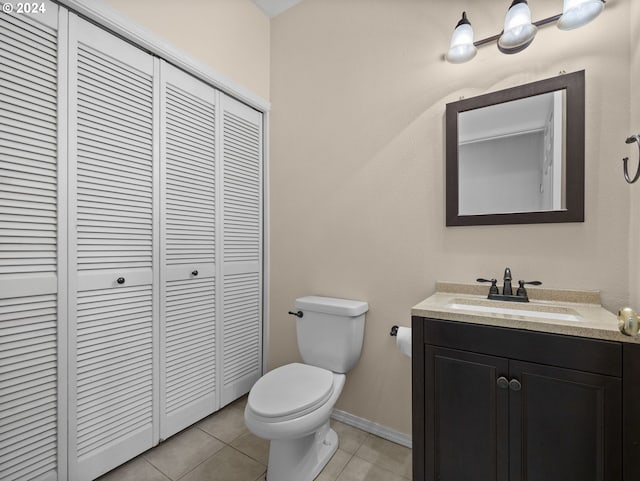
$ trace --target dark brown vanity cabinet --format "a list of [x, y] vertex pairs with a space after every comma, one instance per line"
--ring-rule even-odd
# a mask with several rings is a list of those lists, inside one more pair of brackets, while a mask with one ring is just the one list
[[[640, 481], [639, 420], [633, 409], [639, 410], [640, 356], [639, 345], [456, 322], [413, 317], [413, 481]], [[625, 380], [633, 384], [625, 391]]]

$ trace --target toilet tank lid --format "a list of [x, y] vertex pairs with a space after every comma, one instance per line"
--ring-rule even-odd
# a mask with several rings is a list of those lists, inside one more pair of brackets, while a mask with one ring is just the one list
[[324, 297], [316, 296], [306, 296], [295, 299], [295, 305], [298, 309], [342, 316], [355, 317], [360, 315], [368, 311], [368, 303], [363, 301]]

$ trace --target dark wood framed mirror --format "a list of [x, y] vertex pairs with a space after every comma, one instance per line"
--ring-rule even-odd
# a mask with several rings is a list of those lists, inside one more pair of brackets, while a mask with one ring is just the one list
[[446, 226], [584, 222], [585, 90], [585, 71], [579, 71], [447, 104], [446, 109]]

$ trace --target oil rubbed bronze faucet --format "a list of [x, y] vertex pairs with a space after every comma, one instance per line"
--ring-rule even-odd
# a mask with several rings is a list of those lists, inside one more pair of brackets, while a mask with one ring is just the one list
[[506, 267], [504, 272], [503, 281], [503, 293], [499, 294], [499, 289], [497, 285], [497, 279], [493, 278], [492, 279], [478, 278], [476, 282], [484, 282], [491, 283], [487, 299], [516, 302], [529, 302], [529, 300], [525, 285], [531, 285], [538, 286], [543, 284], [539, 281], [528, 281], [520, 280], [518, 281], [519, 285], [515, 295], [513, 294], [512, 281], [512, 277], [510, 268]]
[[505, 296], [509, 295], [509, 296], [513, 295], [512, 285], [511, 284], [512, 278], [511, 271], [509, 267], [506, 267], [504, 272], [503, 283], [503, 295]]

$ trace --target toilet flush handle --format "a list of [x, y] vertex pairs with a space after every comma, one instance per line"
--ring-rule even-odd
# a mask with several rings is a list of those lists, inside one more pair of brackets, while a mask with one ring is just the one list
[[290, 311], [287, 313], [290, 315], [297, 316], [295, 317], [302, 318], [303, 316], [303, 312], [300, 310], [296, 312]]

